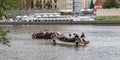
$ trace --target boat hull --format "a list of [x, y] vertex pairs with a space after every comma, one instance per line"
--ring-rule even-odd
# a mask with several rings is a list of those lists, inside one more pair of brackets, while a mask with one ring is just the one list
[[46, 33], [41, 32], [40, 33], [36, 33], [32, 34], [32, 38], [35, 39], [51, 39], [52, 32], [47, 33], [45, 32]]
[[83, 42], [81, 42], [77, 40], [73, 42], [63, 41], [56, 38], [57, 39], [54, 39], [52, 40], [54, 44], [62, 44], [66, 45], [79, 46], [89, 44], [89, 41]]

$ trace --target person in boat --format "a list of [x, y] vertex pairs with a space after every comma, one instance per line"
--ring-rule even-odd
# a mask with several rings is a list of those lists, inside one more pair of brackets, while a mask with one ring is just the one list
[[81, 42], [81, 39], [80, 39], [78, 34], [74, 33], [73, 36], [74, 34], [75, 40], [76, 40], [80, 42]]
[[85, 35], [83, 31], [80, 37], [82, 41], [82, 42], [86, 42], [85, 39]]
[[85, 35], [83, 31], [80, 37], [80, 38], [84, 39], [85, 37]]
[[73, 34], [75, 38], [79, 38], [79, 35], [75, 33]]
[[73, 34], [75, 39], [75, 40], [79, 40], [79, 35], [75, 33]]

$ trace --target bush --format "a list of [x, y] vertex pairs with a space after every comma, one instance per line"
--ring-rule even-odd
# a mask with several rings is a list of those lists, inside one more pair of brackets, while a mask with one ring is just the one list
[[102, 7], [105, 8], [119, 8], [119, 3], [115, 0], [107, 0], [103, 3]]

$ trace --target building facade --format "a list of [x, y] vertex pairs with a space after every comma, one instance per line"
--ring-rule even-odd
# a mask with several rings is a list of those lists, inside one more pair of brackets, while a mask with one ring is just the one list
[[56, 9], [57, 7], [57, 0], [24, 0], [23, 3], [23, 7], [26, 8], [32, 8], [30, 9], [38, 7], [36, 5], [37, 2], [39, 4], [39, 8], [44, 9], [44, 8], [48, 8], [47, 4], [48, 6], [49, 4], [50, 8], [52, 8]]
[[82, 9], [86, 9], [87, 7], [87, 0], [82, 0]]
[[74, 0], [73, 3], [73, 9], [74, 13], [81, 13], [82, 5], [82, 0]]
[[[52, 9], [56, 9], [57, 7], [57, 0], [39, 0], [41, 4], [40, 3], [40, 8], [44, 9], [49, 7], [47, 5], [48, 4], [52, 5], [50, 7]], [[37, 0], [34, 1], [37, 2]]]
[[94, 6], [95, 10], [100, 9], [102, 8], [103, 2], [106, 0], [96, 0], [95, 4], [95, 8]]
[[58, 2], [57, 5], [59, 10], [73, 10], [73, 0], [65, 0], [63, 1], [61, 0], [56, 1]]
[[23, 7], [24, 8], [33, 8], [34, 6], [34, 0], [23, 0], [23, 5], [22, 3]]
[[61, 0], [24, 0], [22, 6], [23, 4], [23, 8], [29, 8], [33, 9], [34, 8], [38, 8], [38, 6], [35, 5], [38, 4], [39, 4], [39, 7], [41, 9], [47, 9], [48, 8], [53, 9], [66, 10], [73, 10], [73, 0], [63, 0], [65, 1]]
[[[34, 8], [46, 9], [50, 8], [48, 9], [52, 9], [65, 10], [71, 10], [75, 12], [76, 13], [80, 13], [81, 11], [81, 9], [89, 9], [91, 1], [91, 0], [24, 0], [23, 4], [22, 4], [24, 8], [29, 8], [33, 9]], [[39, 6], [35, 6], [38, 4], [39, 4]], [[96, 0], [93, 0], [95, 3]], [[97, 0], [97, 1], [101, 1], [99, 0]], [[97, 5], [97, 4], [96, 3], [96, 5]], [[47, 5], [48, 5], [48, 6], [47, 7]]]
[[[82, 9], [89, 9], [90, 8], [91, 0], [82, 0]], [[96, 1], [97, 0], [93, 0], [94, 5]]]

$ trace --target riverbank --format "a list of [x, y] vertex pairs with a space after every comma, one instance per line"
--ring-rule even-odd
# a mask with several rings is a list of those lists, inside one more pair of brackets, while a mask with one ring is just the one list
[[65, 24], [63, 25], [69, 24], [67, 25], [71, 24], [82, 25], [120, 25], [120, 21], [66, 21], [62, 22], [64, 21], [55, 22], [51, 21], [47, 22], [45, 21], [41, 21], [43, 22], [0, 22], [0, 25], [55, 25], [60, 24], [58, 25]]
[[120, 22], [120, 16], [97, 16], [93, 19], [101, 21], [114, 21], [119, 20]]

